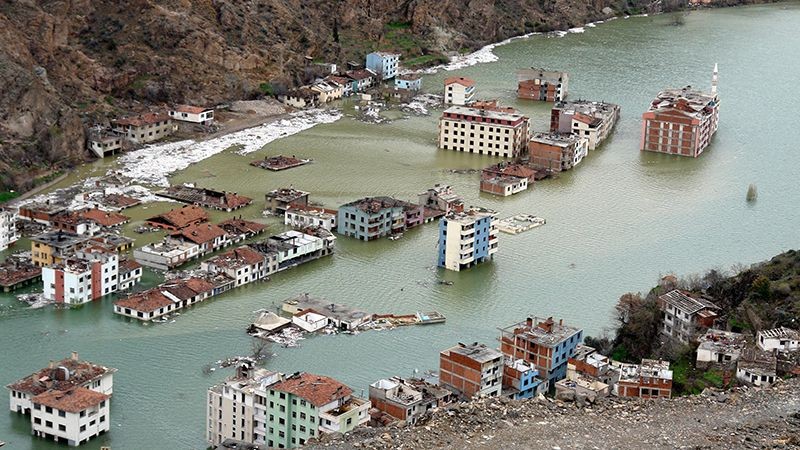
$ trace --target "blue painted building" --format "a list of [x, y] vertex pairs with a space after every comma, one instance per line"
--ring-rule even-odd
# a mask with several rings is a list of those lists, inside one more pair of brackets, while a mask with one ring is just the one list
[[497, 229], [493, 222], [496, 212], [480, 208], [472, 208], [464, 212], [450, 212], [439, 220], [439, 232], [437, 266], [450, 270], [460, 271], [491, 259], [498, 249]]
[[395, 87], [398, 89], [408, 90], [412, 90], [417, 91], [421, 89], [422, 85], [422, 79], [417, 75], [398, 75], [395, 79]]
[[575, 327], [564, 325], [562, 320], [557, 325], [551, 317], [547, 319], [533, 318], [507, 327], [501, 330], [501, 351], [509, 358], [513, 360], [520, 359], [533, 365], [540, 372], [540, 376], [547, 381], [547, 388], [553, 387], [555, 382], [566, 377], [567, 365], [568, 360], [576, 354], [576, 349], [583, 339], [583, 330]]
[[366, 68], [378, 74], [379, 80], [386, 80], [396, 77], [398, 70], [400, 54], [389, 53], [385, 52], [374, 52], [366, 55]]
[[503, 376], [503, 395], [513, 399], [526, 399], [533, 398], [539, 395], [547, 393], [547, 383], [539, 376], [539, 372], [532, 364], [528, 363], [521, 359], [513, 360], [507, 357], [505, 360]]

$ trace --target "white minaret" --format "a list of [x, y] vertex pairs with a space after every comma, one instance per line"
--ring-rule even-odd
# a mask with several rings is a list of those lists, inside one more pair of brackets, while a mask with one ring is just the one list
[[716, 62], [715, 64], [712, 76], [711, 89], [711, 93], [714, 95], [718, 94], [717, 93], [718, 81], [718, 66]]

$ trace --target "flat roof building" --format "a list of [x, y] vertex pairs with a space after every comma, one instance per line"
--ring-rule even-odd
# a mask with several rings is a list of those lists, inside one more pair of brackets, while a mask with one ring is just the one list
[[567, 97], [569, 76], [567, 72], [549, 70], [541, 68], [517, 69], [517, 77], [518, 87], [517, 92], [518, 98], [523, 99], [553, 102], [562, 101]]
[[502, 388], [502, 382], [504, 359], [503, 354], [482, 344], [475, 343], [468, 345], [460, 343], [455, 346], [440, 352], [439, 384], [468, 399], [481, 396], [492, 397], [500, 396]]
[[438, 147], [442, 149], [510, 158], [516, 157], [525, 152], [529, 137], [529, 118], [520, 113], [503, 112], [489, 109], [481, 109], [462, 106], [453, 106], [444, 111], [439, 121]]

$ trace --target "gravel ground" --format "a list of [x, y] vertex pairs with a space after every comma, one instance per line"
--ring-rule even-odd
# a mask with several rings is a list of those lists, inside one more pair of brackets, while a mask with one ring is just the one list
[[459, 404], [448, 410], [437, 411], [424, 422], [414, 427], [405, 427], [403, 423], [384, 428], [361, 428], [345, 436], [339, 435], [326, 436], [308, 448], [365, 449], [422, 449], [435, 448], [458, 449], [669, 449], [681, 448], [702, 449], [727, 449], [800, 448], [800, 379], [779, 383], [769, 389], [739, 388], [728, 391], [706, 391], [702, 395], [665, 400], [628, 400], [608, 398], [593, 404], [583, 402], [564, 402], [548, 399], [521, 401], [494, 399]]

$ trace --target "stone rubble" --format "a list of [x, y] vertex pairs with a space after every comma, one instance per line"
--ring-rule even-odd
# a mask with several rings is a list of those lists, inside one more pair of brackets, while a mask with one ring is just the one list
[[550, 448], [573, 449], [640, 448], [664, 449], [685, 448], [722, 449], [747, 448], [800, 448], [800, 379], [793, 379], [763, 389], [742, 387], [726, 391], [706, 389], [701, 395], [659, 400], [627, 399], [608, 397], [593, 403], [586, 398], [565, 401], [542, 397], [530, 400], [486, 399], [456, 404], [445, 410], [437, 410], [412, 427], [401, 422], [382, 428], [361, 427], [346, 435], [324, 435], [307, 447], [313, 449], [423, 449], [436, 448], [467, 449]]

